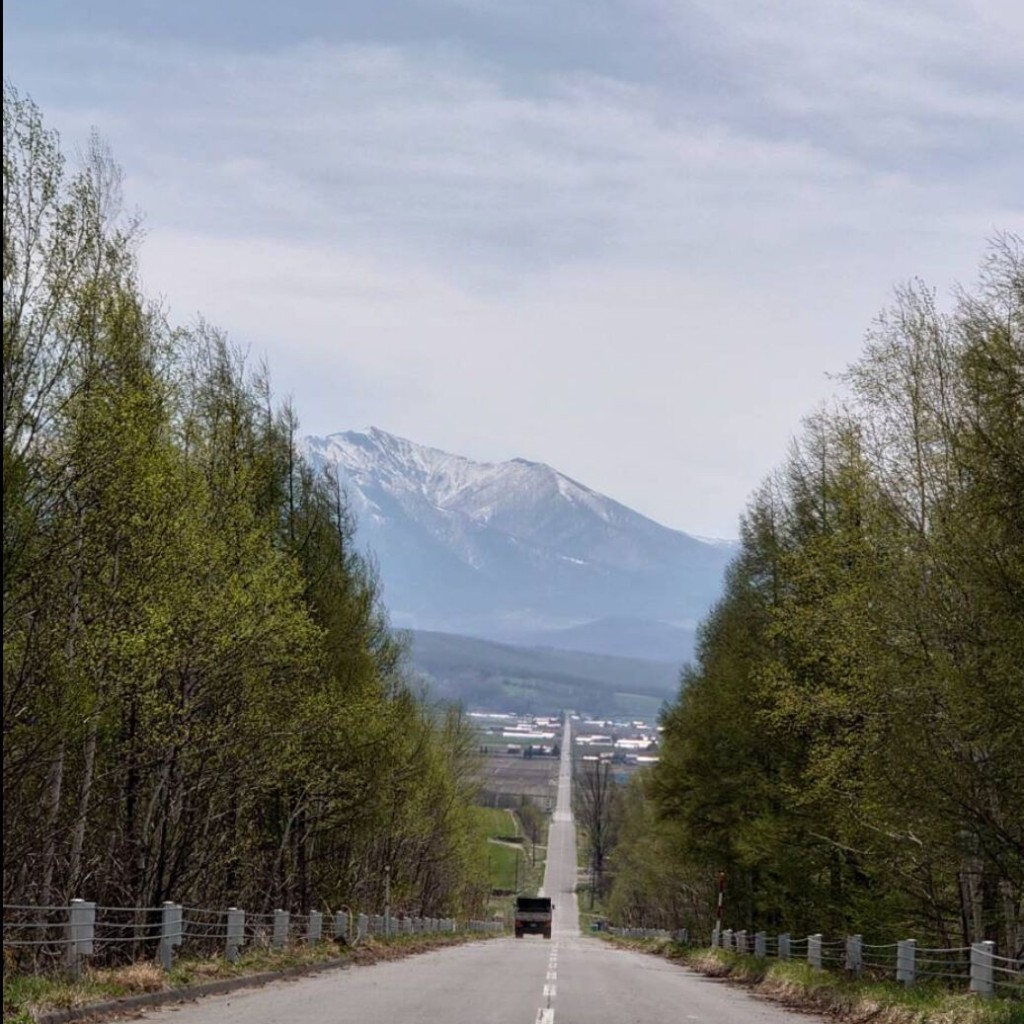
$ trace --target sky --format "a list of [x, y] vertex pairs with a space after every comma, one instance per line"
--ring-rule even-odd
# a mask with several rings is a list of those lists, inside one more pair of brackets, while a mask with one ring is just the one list
[[836, 392], [834, 376], [857, 357], [872, 321], [901, 282], [920, 277], [945, 299], [957, 280], [970, 286], [989, 237], [1024, 228], [1024, 7], [1021, 0], [444, 0], [291, 1], [238, 0], [4, 0], [4, 76], [40, 106], [71, 152], [97, 129], [123, 167], [126, 202], [145, 216], [140, 258], [145, 287], [181, 323], [204, 317], [269, 366], [279, 394], [292, 397], [306, 433], [321, 434], [371, 425], [485, 462], [520, 457], [542, 461], [670, 526], [707, 536], [732, 537], [749, 494], [782, 458], [802, 419]]

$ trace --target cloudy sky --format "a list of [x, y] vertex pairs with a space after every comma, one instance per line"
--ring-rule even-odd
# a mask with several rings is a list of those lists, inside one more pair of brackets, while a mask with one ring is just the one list
[[270, 363], [280, 392], [291, 395], [311, 434], [372, 425], [478, 459], [540, 459], [664, 522], [701, 534], [730, 537], [748, 494], [781, 457], [801, 418], [833, 392], [829, 377], [857, 356], [866, 328], [899, 282], [917, 275], [946, 295], [956, 279], [970, 284], [988, 236], [1024, 226], [1024, 8], [1020, 0], [352, 0], [90, 0], [4, 0], [4, 72], [74, 147], [95, 126], [124, 166], [127, 200], [146, 214], [142, 261], [146, 285], [180, 321], [202, 314]]

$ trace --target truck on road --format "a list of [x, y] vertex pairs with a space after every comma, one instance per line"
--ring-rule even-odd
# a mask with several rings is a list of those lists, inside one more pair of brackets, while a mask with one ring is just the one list
[[517, 939], [522, 938], [524, 934], [543, 934], [543, 938], [550, 939], [552, 932], [552, 922], [554, 906], [550, 898], [519, 896], [516, 900], [514, 923], [514, 932]]

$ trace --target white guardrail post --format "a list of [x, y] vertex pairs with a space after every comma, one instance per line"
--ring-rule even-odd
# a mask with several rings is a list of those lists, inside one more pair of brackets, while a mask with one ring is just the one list
[[995, 993], [993, 971], [993, 959], [995, 952], [995, 943], [991, 941], [983, 941], [972, 944], [970, 962], [970, 991], [984, 998], [992, 998]]
[[162, 906], [161, 928], [158, 955], [162, 968], [168, 972], [172, 969], [174, 948], [181, 945], [183, 936], [183, 922], [182, 907], [170, 901], [165, 901]]
[[280, 949], [286, 947], [288, 940], [290, 914], [282, 909], [274, 909], [273, 918], [272, 945], [274, 949]]
[[[370, 936], [396, 936], [452, 933], [463, 929], [473, 932], [500, 932], [507, 926], [500, 920], [471, 920], [463, 923], [448, 917], [417, 917], [406, 913], [371, 915], [340, 909], [333, 914], [333, 936], [355, 945]], [[997, 974], [1008, 975], [1007, 988], [1019, 987], [1020, 961], [996, 956], [996, 943], [984, 940], [970, 945], [969, 991], [985, 999], [997, 995]], [[63, 957], [68, 972], [77, 977], [81, 970], [81, 958], [94, 953], [97, 904], [74, 898], [68, 906]], [[189, 933], [183, 905], [166, 900], [160, 908], [157, 957], [162, 969], [171, 971], [176, 950]], [[199, 933], [224, 935], [224, 956], [228, 962], [236, 962], [246, 941], [246, 911], [233, 906], [224, 911], [203, 910], [199, 914], [220, 914], [226, 921], [225, 931], [199, 926]], [[766, 958], [769, 954], [769, 939], [765, 930], [749, 934], [745, 929], [720, 931], [717, 924], [711, 934], [712, 947]], [[838, 949], [843, 949], [842, 966], [850, 975], [860, 975], [864, 971], [865, 949], [862, 935], [856, 934], [827, 944], [829, 966], [839, 963]], [[910, 937], [896, 942], [896, 982], [911, 987], [917, 980], [918, 943]], [[686, 945], [689, 941], [688, 929], [607, 926], [609, 934], [654, 939], [669, 939]], [[312, 945], [323, 940], [324, 912], [312, 910], [295, 921], [295, 939]], [[826, 954], [822, 932], [797, 940], [798, 958], [806, 941], [806, 964], [820, 970]], [[279, 908], [272, 915], [272, 947], [277, 950], [286, 946], [291, 936], [291, 914]], [[794, 949], [791, 933], [778, 933], [771, 953], [783, 961], [792, 960]], [[921, 949], [924, 967], [947, 962], [927, 959], [932, 955], [957, 954], [960, 958], [967, 950]], [[924, 974], [955, 979], [964, 975], [931, 971]], [[12, 945], [42, 945], [36, 941], [20, 943], [12, 941]], [[50, 927], [33, 923], [23, 927]], [[257, 915], [258, 921], [266, 921], [266, 915]]]
[[227, 913], [227, 930], [225, 956], [228, 962], [235, 962], [238, 957], [240, 948], [244, 943], [245, 911], [235, 907], [230, 907]]
[[863, 941], [860, 934], [846, 937], [845, 962], [845, 966], [846, 970], [854, 974], [859, 974], [863, 966]]
[[93, 955], [93, 949], [96, 907], [96, 903], [73, 898], [69, 907], [67, 931], [66, 965], [70, 974], [76, 978], [81, 974], [81, 957]]
[[916, 940], [912, 939], [906, 939], [898, 941], [897, 948], [897, 963], [896, 978], [897, 982], [910, 986], [915, 982]]

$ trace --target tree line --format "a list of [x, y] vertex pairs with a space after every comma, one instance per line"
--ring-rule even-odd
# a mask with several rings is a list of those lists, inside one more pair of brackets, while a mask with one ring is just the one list
[[1024, 243], [1010, 233], [991, 241], [975, 289], [959, 289], [947, 311], [920, 282], [902, 287], [869, 332], [863, 354], [844, 376], [842, 397], [807, 420], [784, 461], [755, 493], [741, 521], [741, 548], [728, 574], [723, 597], [701, 627], [696, 662], [684, 672], [678, 698], [663, 712], [663, 739], [658, 766], [624, 792], [608, 905], [625, 922], [711, 929], [718, 872], [726, 874], [725, 927], [931, 938], [944, 947], [993, 938], [1003, 951], [1024, 952]]
[[140, 288], [136, 256], [139, 223], [122, 211], [118, 168], [97, 139], [73, 168], [34, 104], [5, 83], [3, 138], [3, 837], [5, 902], [49, 904], [80, 896], [119, 906], [157, 906], [165, 899], [263, 909], [382, 905], [385, 866], [389, 867], [392, 905], [431, 915], [477, 911], [486, 893], [486, 866], [473, 839], [473, 733], [458, 712], [430, 708], [403, 676], [403, 648], [390, 630], [373, 567], [354, 549], [353, 521], [337, 480], [316, 474], [298, 453], [295, 412], [274, 402], [266, 369], [250, 368], [221, 332], [205, 323], [175, 327]]

